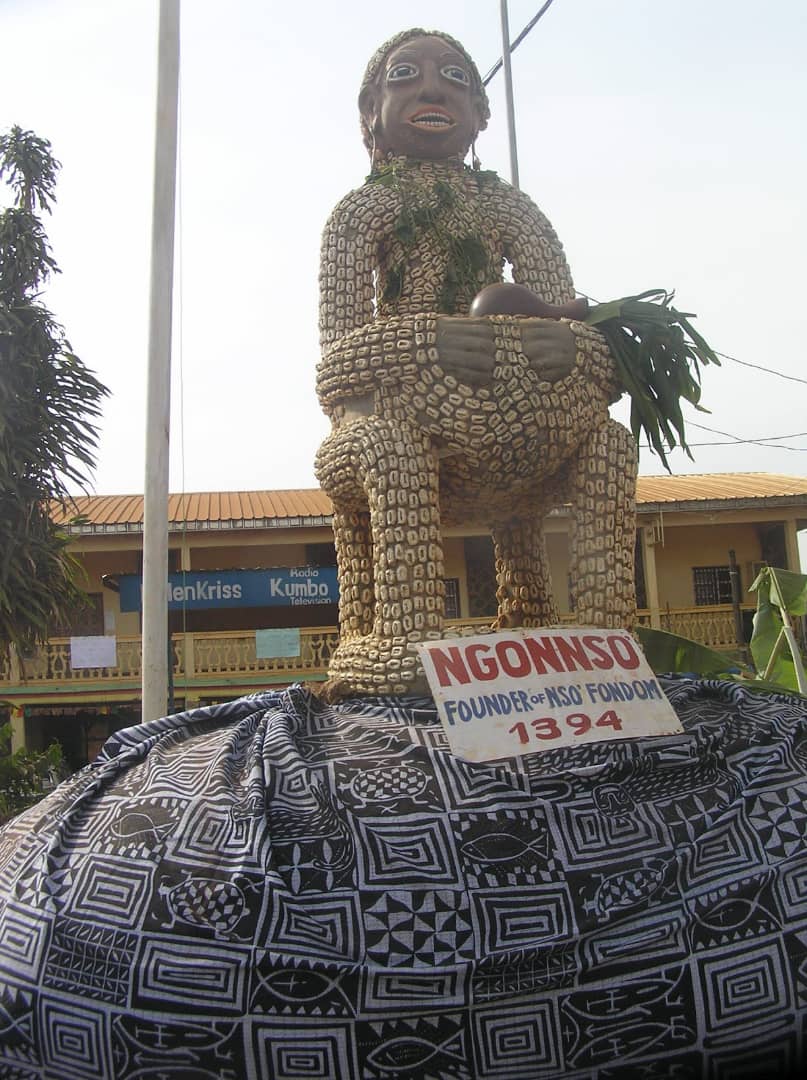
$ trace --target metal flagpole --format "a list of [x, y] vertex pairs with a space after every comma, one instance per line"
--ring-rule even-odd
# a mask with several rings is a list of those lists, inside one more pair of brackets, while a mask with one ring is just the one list
[[510, 157], [511, 182], [514, 188], [519, 188], [519, 181], [516, 138], [511, 63], [511, 56], [507, 0], [501, 0], [500, 4], [501, 12], [502, 40], [502, 59], [505, 84], [507, 119]]
[[165, 715], [167, 701], [168, 641], [168, 499], [172, 306], [177, 137], [180, 0], [160, 0], [157, 95], [152, 226], [150, 306], [147, 396], [142, 609], [142, 717], [145, 722]]

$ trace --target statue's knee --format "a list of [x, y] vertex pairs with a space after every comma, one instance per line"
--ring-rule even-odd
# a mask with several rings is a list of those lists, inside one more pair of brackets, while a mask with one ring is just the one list
[[323, 490], [333, 499], [351, 495], [364, 487], [365, 471], [363, 459], [368, 448], [378, 446], [381, 435], [369, 418], [362, 418], [336, 427], [320, 446], [315, 459], [315, 473]]
[[355, 450], [348, 442], [330, 437], [320, 446], [315, 459], [315, 474], [322, 489], [334, 500], [353, 492], [359, 485]]

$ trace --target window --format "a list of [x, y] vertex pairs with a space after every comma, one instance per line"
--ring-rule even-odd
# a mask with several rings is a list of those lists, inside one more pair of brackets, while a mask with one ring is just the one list
[[[719, 604], [728, 604], [732, 602], [732, 591], [729, 565], [721, 566], [693, 567], [693, 579], [695, 603], [697, 606]], [[738, 570], [738, 586], [739, 584], [739, 568]]]
[[448, 578], [444, 579], [445, 591], [445, 617], [448, 619], [456, 619], [460, 618], [460, 605], [459, 582], [459, 578]]
[[48, 629], [49, 637], [89, 636], [104, 635], [104, 618], [103, 597], [102, 593], [89, 593], [86, 598], [86, 602], [73, 611], [69, 620], [63, 623], [50, 622]]
[[337, 565], [335, 546], [332, 542], [328, 543], [305, 544], [305, 561], [307, 566], [318, 567], [331, 567]]

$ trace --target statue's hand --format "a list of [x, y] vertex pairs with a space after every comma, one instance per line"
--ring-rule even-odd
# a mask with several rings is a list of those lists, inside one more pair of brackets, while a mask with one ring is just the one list
[[441, 316], [437, 318], [437, 344], [440, 365], [446, 373], [451, 375], [461, 382], [471, 386], [490, 385], [495, 359], [495, 343], [493, 326], [488, 318]]
[[[454, 376], [458, 381], [474, 387], [491, 385], [496, 349], [493, 324], [487, 318], [440, 316], [437, 320], [437, 344], [440, 365], [446, 373]], [[576, 342], [568, 324], [554, 319], [526, 317], [519, 318], [522, 349], [530, 367], [541, 381], [554, 382], [568, 375], [574, 366], [576, 354]]]
[[533, 318], [524, 318], [520, 328], [523, 352], [529, 362], [529, 366], [536, 374], [541, 381], [554, 382], [567, 376], [574, 366], [576, 355], [576, 344], [574, 336], [568, 324], [553, 319]]

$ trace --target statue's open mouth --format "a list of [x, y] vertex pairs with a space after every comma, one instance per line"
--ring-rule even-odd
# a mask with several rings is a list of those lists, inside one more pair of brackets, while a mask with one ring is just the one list
[[455, 120], [448, 114], [440, 109], [425, 109], [417, 112], [410, 117], [409, 123], [426, 128], [442, 129], [443, 130], [455, 126]]

